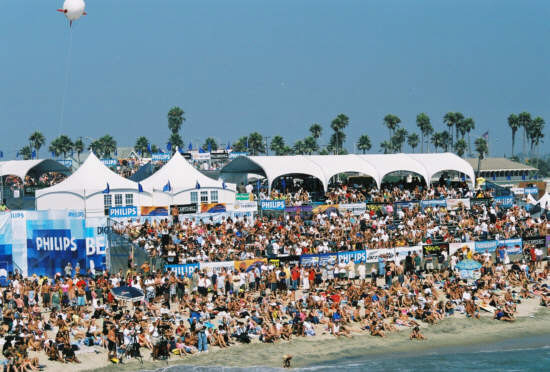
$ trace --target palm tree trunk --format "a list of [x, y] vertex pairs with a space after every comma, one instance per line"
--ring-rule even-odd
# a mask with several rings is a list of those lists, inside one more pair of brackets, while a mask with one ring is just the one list
[[515, 138], [515, 134], [516, 133], [512, 132], [512, 157], [514, 157], [514, 152]]
[[468, 131], [468, 156], [471, 157], [472, 155], [471, 148], [470, 135], [470, 131]]
[[424, 134], [421, 130], [421, 150], [423, 154], [424, 151]]

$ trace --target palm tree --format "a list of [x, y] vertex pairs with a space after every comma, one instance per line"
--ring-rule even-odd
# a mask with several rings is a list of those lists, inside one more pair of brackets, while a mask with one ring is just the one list
[[265, 153], [266, 151], [265, 145], [263, 141], [263, 138], [261, 134], [257, 132], [252, 132], [248, 137], [248, 148], [252, 155], [256, 155]]
[[238, 152], [247, 152], [248, 150], [248, 137], [244, 136], [242, 137], [240, 137], [232, 146], [233, 151]]
[[412, 148], [414, 154], [415, 151], [415, 148], [418, 146], [419, 142], [419, 137], [417, 133], [411, 133], [407, 138], [407, 142], [410, 147]]
[[521, 127], [519, 120], [519, 117], [515, 114], [511, 113], [508, 117], [507, 121], [509, 126], [512, 131], [512, 158], [514, 155], [515, 137], [518, 129]]
[[66, 158], [67, 153], [73, 150], [73, 144], [70, 138], [66, 135], [60, 135], [60, 136], [52, 141], [49, 149], [50, 151], [55, 153], [56, 157], [63, 153], [64, 158]]
[[142, 154], [148, 153], [149, 142], [147, 138], [145, 136], [142, 136], [138, 137], [134, 146], [134, 150], [141, 155]]
[[176, 107], [171, 108], [168, 113], [167, 115], [168, 121], [168, 126], [171, 132], [174, 133], [178, 133], [180, 130], [184, 121], [185, 121], [184, 115], [185, 113], [180, 107], [174, 106]]
[[[428, 139], [429, 137], [433, 132], [433, 128], [430, 122], [430, 120], [429, 116], [425, 113], [421, 113], [417, 115], [416, 119], [416, 123], [418, 127], [420, 130], [422, 138], [421, 141], [421, 151], [424, 152], [424, 146], [425, 138]], [[428, 152], [429, 150], [429, 140], [428, 142]]]
[[172, 152], [176, 152], [176, 148], [183, 149], [184, 146], [182, 138], [179, 133], [173, 133], [170, 135], [169, 142], [172, 147]]
[[316, 140], [320, 138], [322, 134], [322, 128], [320, 124], [316, 123], [315, 123], [310, 126], [309, 130], [311, 134]]
[[372, 146], [371, 143], [370, 137], [366, 134], [365, 134], [359, 137], [357, 144], [357, 148], [365, 154], [365, 152], [370, 150]]
[[477, 173], [479, 174], [481, 163], [481, 161], [485, 156], [488, 152], [488, 147], [487, 142], [484, 138], [480, 137], [475, 140], [475, 150], [478, 154], [478, 162]]
[[392, 114], [387, 114], [384, 118], [384, 125], [388, 128], [390, 141], [393, 134], [399, 123], [401, 123], [401, 119], [397, 116]]
[[318, 151], [319, 149], [319, 147], [316, 140], [313, 136], [309, 136], [305, 138], [303, 142], [304, 142], [305, 152], [310, 155], [313, 153]]
[[468, 149], [468, 153], [471, 154], [470, 137], [470, 132], [475, 129], [475, 121], [471, 118], [466, 118], [462, 120], [461, 119], [460, 128], [461, 138], [463, 139], [465, 134], [469, 135], [468, 136], [468, 141], [467, 145]]
[[339, 114], [331, 123], [331, 128], [334, 132], [333, 137], [333, 144], [335, 148], [336, 154], [340, 154], [342, 150], [343, 144], [345, 140], [345, 135], [343, 131], [349, 124], [349, 118], [344, 114]]
[[33, 150], [30, 145], [27, 145], [23, 147], [17, 152], [23, 157], [24, 160], [28, 160], [32, 158], [32, 154]]
[[457, 133], [457, 138], [458, 136], [458, 130], [459, 124], [464, 118], [463, 114], [459, 112], [449, 112], [444, 115], [443, 122], [447, 125], [448, 129], [448, 133], [450, 141], [450, 146], [454, 145], [453, 144], [453, 135], [452, 130], [453, 126], [455, 128]]
[[463, 138], [460, 138], [460, 139], [456, 141], [454, 145], [456, 153], [461, 157], [463, 156], [468, 146], [466, 142]]
[[442, 147], [445, 152], [448, 152], [450, 147], [451, 149], [453, 145], [452, 136], [448, 132], [444, 131], [442, 131], [440, 135]]
[[394, 133], [394, 134], [391, 139], [392, 146], [394, 150], [395, 151], [400, 152], [402, 151], [402, 147], [405, 142], [407, 138], [407, 130], [404, 128], [398, 128]]
[[108, 157], [110, 157], [111, 153], [114, 153], [116, 149], [117, 145], [117, 143], [111, 135], [106, 135], [102, 137], [98, 140], [102, 143], [101, 144], [103, 156]]
[[[36, 151], [36, 157], [38, 158], [39, 149], [45, 144], [46, 140], [43, 134], [39, 131], [36, 131], [30, 135], [29, 140], [31, 147], [35, 149]], [[31, 153], [32, 155], [32, 150]]]
[[532, 120], [531, 117], [530, 113], [526, 112], [521, 112], [518, 116], [518, 121], [520, 126], [524, 128], [523, 135], [523, 155], [525, 156], [526, 149], [525, 148], [526, 142], [528, 135], [528, 130], [530, 129]]
[[75, 142], [73, 147], [77, 154], [77, 158], [79, 165], [80, 163], [80, 155], [84, 150], [84, 143], [81, 136]]
[[282, 136], [276, 135], [278, 136], [274, 136], [272, 140], [270, 145], [270, 149], [278, 156], [284, 155], [285, 145], [284, 139]]
[[213, 152], [214, 151], [218, 149], [218, 145], [215, 139], [211, 137], [208, 137], [202, 147], [204, 151], [205, 149], [207, 152], [210, 146], [210, 148]]
[[541, 117], [535, 117], [532, 122], [530, 136], [531, 142], [530, 147], [532, 152], [536, 146], [538, 146], [544, 136], [543, 130], [544, 131], [545, 122], [543, 118]]
[[383, 150], [384, 154], [392, 153], [393, 151], [393, 146], [391, 142], [389, 141], [383, 141], [380, 145], [381, 150]]
[[293, 147], [294, 153], [297, 155], [302, 155], [306, 153], [304, 142], [301, 140], [297, 140], [299, 141], [296, 141]]

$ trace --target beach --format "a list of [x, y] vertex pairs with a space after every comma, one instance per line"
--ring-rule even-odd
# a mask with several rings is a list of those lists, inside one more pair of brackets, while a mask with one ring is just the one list
[[[460, 314], [444, 319], [438, 324], [431, 326], [423, 325], [422, 330], [428, 340], [422, 341], [409, 341], [409, 329], [402, 329], [384, 338], [370, 336], [361, 331], [355, 331], [352, 338], [337, 338], [327, 333], [311, 337], [294, 339], [289, 342], [282, 341], [274, 344], [267, 344], [254, 341], [250, 344], [239, 344], [227, 349], [212, 347], [210, 352], [181, 358], [175, 354], [167, 361], [150, 362], [149, 351], [142, 349], [145, 362], [141, 366], [136, 360], [125, 360], [123, 365], [107, 363], [105, 353], [84, 352], [77, 354], [82, 364], [73, 364], [69, 367], [74, 371], [117, 371], [154, 370], [170, 366], [181, 365], [211, 367], [244, 367], [248, 370], [267, 368], [280, 368], [283, 354], [293, 354], [292, 367], [312, 367], [310, 366], [331, 365], [331, 361], [364, 357], [377, 358], [394, 355], [404, 356], [428, 353], [433, 349], [460, 349], [465, 347], [477, 349], [481, 349], [488, 344], [509, 339], [546, 335], [550, 334], [550, 315], [547, 310], [538, 306], [539, 298], [522, 301], [518, 306], [517, 321], [510, 323], [492, 320], [492, 314], [482, 312], [481, 319], [469, 319]], [[44, 354], [40, 359], [46, 361], [46, 371], [55, 371], [64, 366], [56, 362], [47, 361]]]

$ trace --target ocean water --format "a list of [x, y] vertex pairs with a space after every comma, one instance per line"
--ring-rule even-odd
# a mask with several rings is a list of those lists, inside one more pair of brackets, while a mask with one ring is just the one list
[[[353, 372], [366, 371], [370, 372], [387, 371], [397, 371], [401, 372], [416, 371], [430, 372], [434, 371], [457, 372], [468, 371], [501, 372], [524, 371], [550, 371], [550, 334], [546, 335], [509, 339], [502, 341], [480, 345], [438, 348], [421, 352], [409, 353], [379, 353], [375, 355], [368, 354], [327, 361], [302, 367], [292, 368], [291, 371], [313, 371], [317, 372], [348, 371]], [[201, 366], [179, 365], [159, 369], [157, 372], [213, 372], [288, 371], [288, 369], [258, 366], [239, 367]]]

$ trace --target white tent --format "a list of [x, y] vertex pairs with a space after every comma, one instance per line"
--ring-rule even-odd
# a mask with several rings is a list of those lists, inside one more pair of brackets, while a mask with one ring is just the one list
[[23, 181], [27, 175], [40, 175], [47, 172], [58, 172], [67, 174], [71, 171], [66, 167], [54, 160], [48, 159], [38, 159], [34, 160], [13, 160], [0, 162], [0, 176], [4, 176], [13, 175], [18, 177]]
[[[539, 204], [542, 209], [546, 209], [549, 210], [550, 208], [550, 195], [549, 193], [545, 193], [545, 195], [540, 198], [537, 202], [537, 204]], [[529, 195], [530, 197], [530, 194]]]
[[236, 184], [225, 184], [220, 180], [215, 180], [205, 175], [194, 167], [177, 151], [176, 151], [170, 160], [160, 169], [149, 177], [140, 182], [144, 189], [152, 190], [152, 193], [141, 196], [141, 205], [159, 206], [176, 204], [205, 203], [233, 203], [235, 199]]
[[[36, 200], [37, 210], [56, 209], [84, 209], [88, 216], [95, 216], [104, 215], [104, 210], [110, 206], [135, 206], [138, 194], [138, 184], [115, 173], [106, 166], [91, 152], [85, 162], [70, 176], [62, 182], [51, 187], [36, 191]], [[104, 193], [108, 185], [109, 193]], [[147, 190], [144, 194], [150, 194]]]

